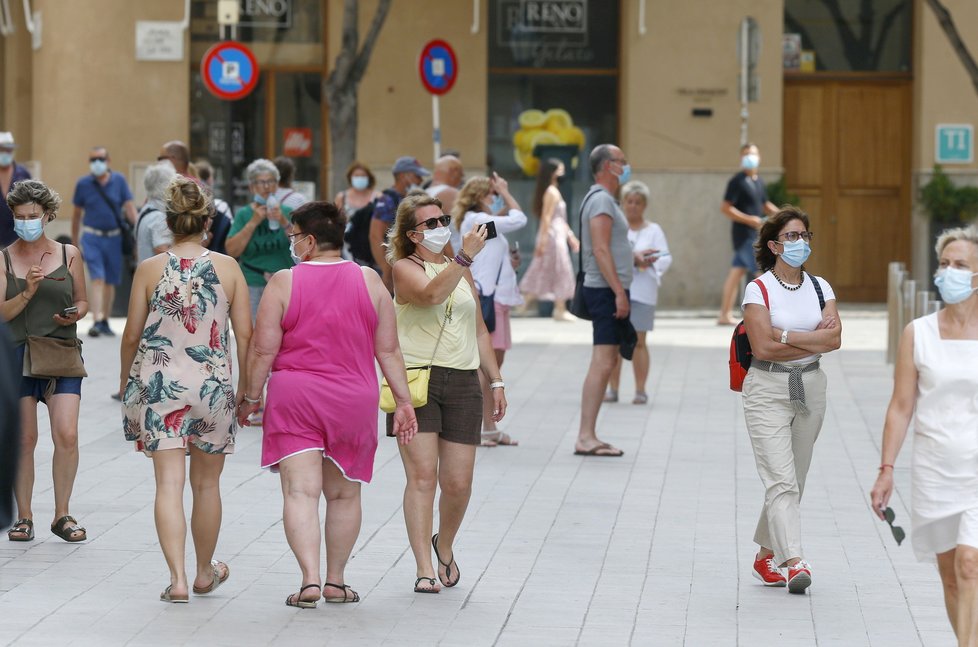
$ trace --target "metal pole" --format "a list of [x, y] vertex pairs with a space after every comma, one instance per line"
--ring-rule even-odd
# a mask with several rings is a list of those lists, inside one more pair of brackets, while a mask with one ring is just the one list
[[903, 320], [905, 324], [910, 322], [916, 318], [915, 306], [916, 280], [905, 280], [903, 283], [902, 295], [903, 309]]
[[[225, 108], [224, 159], [224, 180], [223, 191], [224, 199], [233, 210], [235, 205], [234, 200], [234, 191], [232, 145], [232, 101], [224, 99]], [[221, 34], [231, 36], [230, 40], [234, 40], [234, 26], [228, 28], [229, 34]]]
[[904, 264], [900, 262], [890, 262], [888, 268], [888, 281], [887, 300], [888, 322], [887, 353], [887, 363], [893, 363], [895, 360], [898, 341], [901, 329], [900, 304], [900, 289], [904, 273]]
[[740, 38], [740, 49], [741, 85], [740, 89], [741, 111], [741, 146], [743, 146], [749, 141], [748, 130], [749, 108], [748, 110], [749, 90], [749, 81], [748, 77], [749, 71], [749, 23], [747, 18], [744, 18], [741, 23]]
[[433, 163], [437, 161], [441, 156], [441, 144], [440, 121], [439, 98], [438, 94], [432, 94], [433, 126], [433, 134], [434, 154]]

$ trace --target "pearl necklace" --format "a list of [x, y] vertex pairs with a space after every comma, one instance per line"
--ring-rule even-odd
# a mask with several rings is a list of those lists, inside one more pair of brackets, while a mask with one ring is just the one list
[[795, 286], [790, 286], [783, 281], [772, 268], [771, 272], [781, 286], [785, 289], [789, 291], [795, 291], [799, 290], [802, 286], [804, 282], [804, 272], [801, 273], [801, 279], [799, 284]]

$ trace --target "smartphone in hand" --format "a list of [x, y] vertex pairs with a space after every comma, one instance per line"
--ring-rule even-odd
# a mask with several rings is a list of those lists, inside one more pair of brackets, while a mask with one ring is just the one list
[[495, 223], [491, 221], [485, 223], [486, 233], [487, 231], [486, 240], [489, 240], [497, 237], [497, 232]]
[[63, 318], [67, 318], [78, 313], [78, 306], [71, 306], [63, 309], [60, 316]]

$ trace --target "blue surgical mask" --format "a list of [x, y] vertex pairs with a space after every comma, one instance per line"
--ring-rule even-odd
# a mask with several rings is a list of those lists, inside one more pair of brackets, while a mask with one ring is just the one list
[[938, 271], [934, 281], [943, 301], [948, 304], [955, 304], [964, 301], [977, 289], [972, 286], [972, 278], [975, 274], [963, 269], [949, 267]]
[[28, 242], [36, 241], [42, 235], [44, 223], [43, 224], [44, 217], [26, 220], [14, 219], [14, 231], [18, 237]]
[[253, 196], [253, 200], [256, 204], [261, 205], [265, 205], [266, 203], [266, 199], [256, 192]]
[[494, 214], [501, 212], [505, 206], [505, 201], [499, 194], [495, 194], [492, 199], [490, 205], [490, 212]]
[[295, 245], [295, 239], [290, 240], [290, 254], [295, 264], [298, 264], [304, 261], [302, 258], [296, 254]]
[[759, 155], [753, 154], [742, 155], [741, 162], [741, 168], [747, 170], [756, 170], [759, 166]]
[[616, 176], [620, 184], [624, 184], [628, 182], [631, 176], [631, 169], [630, 164], [622, 164], [622, 170], [621, 174]]
[[368, 188], [369, 182], [369, 178], [366, 176], [353, 176], [351, 179], [351, 184], [354, 189], [359, 190], [364, 190]]
[[100, 177], [105, 174], [108, 169], [108, 166], [106, 162], [98, 160], [96, 160], [89, 163], [91, 174], [97, 177]]
[[13, 162], [13, 154], [8, 152], [0, 153], [0, 167], [6, 167], [10, 166]]
[[810, 256], [811, 250], [809, 243], [800, 239], [793, 242], [784, 242], [781, 257], [787, 264], [793, 267], [801, 267]]

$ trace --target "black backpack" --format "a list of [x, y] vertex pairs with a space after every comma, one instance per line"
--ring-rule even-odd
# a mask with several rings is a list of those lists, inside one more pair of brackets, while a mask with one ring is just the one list
[[[353, 213], [351, 217], [344, 235], [344, 240], [349, 247], [350, 252], [356, 262], [362, 265], [375, 266], [369, 237], [371, 224], [377, 200], [382, 198], [377, 198]], [[403, 197], [393, 189], [384, 189], [383, 194], [393, 200], [395, 209]]]

